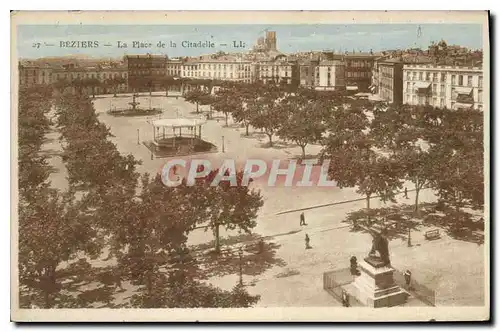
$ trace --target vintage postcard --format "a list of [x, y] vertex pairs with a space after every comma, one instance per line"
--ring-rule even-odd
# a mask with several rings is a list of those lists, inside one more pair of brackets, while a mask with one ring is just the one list
[[489, 165], [490, 79], [488, 12], [292, 12], [123, 12], [21, 12], [12, 12], [12, 266], [12, 321], [331, 321], [482, 321], [490, 319]]

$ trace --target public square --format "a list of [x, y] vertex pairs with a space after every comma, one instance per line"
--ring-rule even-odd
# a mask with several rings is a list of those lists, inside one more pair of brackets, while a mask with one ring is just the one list
[[[250, 293], [262, 296], [256, 306], [341, 306], [339, 302], [323, 289], [323, 272], [344, 268], [349, 265], [349, 258], [354, 255], [361, 259], [367, 255], [371, 244], [371, 235], [359, 232], [352, 232], [349, 225], [342, 222], [349, 213], [365, 207], [365, 199], [352, 188], [322, 187], [269, 187], [265, 183], [257, 181], [251, 185], [260, 190], [264, 198], [264, 204], [259, 213], [257, 224], [251, 236], [221, 230], [223, 248], [238, 248], [243, 244], [250, 244], [262, 237], [270, 248], [269, 257], [262, 261], [254, 260], [245, 248], [245, 259], [248, 269], [243, 269], [243, 281]], [[452, 238], [443, 231], [439, 240], [429, 241], [424, 238], [424, 233], [430, 228], [422, 226], [411, 234], [412, 246], [407, 246], [407, 239], [395, 239], [390, 242], [391, 262], [400, 271], [409, 269], [420, 283], [435, 290], [436, 306], [484, 305], [485, 247], [482, 243], [476, 243]], [[114, 135], [111, 139], [122, 154], [131, 154], [143, 164], [137, 167], [139, 172], [154, 174], [160, 171], [167, 159], [151, 157], [151, 151], [142, 143], [153, 138], [153, 131], [150, 121], [158, 118], [181, 117], [196, 118], [196, 105], [186, 102], [182, 97], [173, 95], [166, 97], [164, 92], [155, 92], [151, 98], [146, 93], [137, 98], [140, 105], [163, 109], [161, 116], [148, 117], [117, 117], [107, 114], [108, 109], [127, 107], [132, 98], [130, 94], [116, 97], [109, 95], [96, 96], [94, 105], [100, 121], [108, 126]], [[274, 138], [276, 145], [268, 148], [266, 136], [250, 128], [250, 137], [244, 137], [245, 130], [232, 122], [226, 127], [223, 115], [215, 113], [213, 119], [207, 121], [201, 132], [201, 138], [217, 146], [219, 152], [195, 155], [199, 159], [207, 158], [216, 162], [231, 158], [242, 162], [251, 158], [287, 160], [301, 155], [300, 147]], [[49, 162], [57, 171], [51, 175], [52, 185], [60, 188], [64, 187], [66, 173], [63, 164], [57, 154], [60, 144], [54, 139], [44, 148], [55, 153]], [[207, 280], [214, 285], [229, 290], [238, 282], [239, 275], [236, 268], [226, 273], [215, 273]], [[189, 243], [203, 254], [204, 250], [213, 239], [213, 233], [196, 228], [189, 236]], [[397, 196], [398, 204], [413, 204], [414, 198], [411, 183], [406, 183], [409, 198], [405, 198], [402, 193]], [[437, 199], [430, 189], [423, 189], [420, 193], [420, 203], [433, 202]], [[319, 145], [306, 146], [306, 153], [313, 157], [322, 149]], [[124, 283], [126, 291], [117, 295], [117, 301], [130, 295], [134, 291]], [[378, 198], [372, 198], [370, 205], [374, 208], [385, 206]], [[299, 226], [299, 216], [302, 210], [305, 214], [307, 226]], [[304, 239], [306, 233], [310, 237], [312, 249], [305, 250]], [[49, 138], [57, 138], [58, 133], [51, 133]], [[110, 263], [95, 261], [96, 266]], [[199, 106], [205, 112], [209, 106]], [[257, 267], [251, 267], [254, 262]]]

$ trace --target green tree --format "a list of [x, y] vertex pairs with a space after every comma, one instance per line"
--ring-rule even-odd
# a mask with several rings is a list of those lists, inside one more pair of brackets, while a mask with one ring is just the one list
[[164, 87], [165, 91], [165, 96], [168, 96], [168, 92], [170, 87], [176, 84], [174, 77], [170, 76], [165, 76], [167, 77], [163, 77], [160, 82], [163, 87]]
[[272, 139], [281, 127], [285, 119], [285, 116], [282, 111], [281, 102], [285, 95], [283, 91], [279, 87], [270, 85], [264, 89], [260, 89], [261, 96], [253, 100], [249, 100], [247, 103], [251, 113], [252, 113], [251, 122], [252, 126], [263, 130], [268, 137], [269, 141], [269, 146], [272, 147], [273, 143]]
[[199, 105], [206, 93], [199, 89], [194, 89], [184, 93], [184, 96], [185, 100], [196, 105], [196, 112], [199, 113]]
[[204, 189], [210, 203], [207, 208], [208, 214], [208, 223], [205, 229], [210, 229], [213, 231], [215, 240], [215, 251], [220, 252], [220, 236], [219, 231], [221, 226], [228, 230], [232, 230], [237, 229], [249, 233], [256, 225], [257, 212], [263, 206], [263, 200], [259, 190], [249, 189], [249, 185], [243, 182], [243, 171], [238, 171], [234, 174], [230, 174], [228, 169], [223, 175], [232, 177], [233, 181], [227, 180], [215, 181], [217, 185], [211, 186], [217, 176], [219, 169], [210, 172], [207, 176], [196, 179], [196, 186]]
[[315, 144], [321, 140], [326, 127], [322, 119], [318, 114], [321, 110], [322, 103], [309, 98], [307, 91], [302, 92], [301, 90], [292, 95], [288, 95], [281, 103], [283, 113], [286, 119], [278, 131], [278, 136], [294, 142], [302, 148], [302, 158], [305, 159], [305, 147], [309, 144]]

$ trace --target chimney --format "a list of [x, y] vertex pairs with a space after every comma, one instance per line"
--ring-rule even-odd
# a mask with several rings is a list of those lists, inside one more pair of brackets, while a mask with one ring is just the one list
[[373, 51], [374, 50], [370, 49], [370, 55], [373, 55]]

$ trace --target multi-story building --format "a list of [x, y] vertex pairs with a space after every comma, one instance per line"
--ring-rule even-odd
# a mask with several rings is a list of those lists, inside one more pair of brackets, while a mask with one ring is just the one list
[[403, 63], [395, 59], [390, 59], [385, 61], [379, 62], [378, 67], [379, 72], [378, 77], [378, 93], [379, 97], [389, 102], [398, 104], [402, 103], [402, 73]]
[[314, 87], [315, 79], [315, 69], [319, 63], [319, 61], [317, 60], [299, 60], [298, 66], [299, 76], [299, 85], [308, 88], [312, 88]]
[[53, 83], [60, 81], [71, 83], [77, 81], [81, 81], [81, 86], [87, 93], [98, 94], [102, 94], [118, 92], [124, 92], [128, 91], [128, 69], [123, 65], [105, 65], [82, 67], [71, 64], [53, 69], [52, 80]]
[[198, 78], [198, 63], [196, 60], [192, 59], [188, 59], [182, 63], [181, 68], [181, 77], [184, 78], [190, 78], [195, 79], [193, 78]]
[[380, 55], [375, 58], [374, 61], [372, 69], [371, 80], [371, 84], [369, 88], [370, 92], [374, 94], [378, 94], [379, 93], [378, 88], [379, 90], [379, 63], [384, 61], [390, 57], [389, 55]]
[[438, 66], [428, 65], [405, 65], [403, 69], [404, 103], [414, 105], [430, 105], [436, 107], [453, 109], [462, 108], [468, 108], [483, 109], [483, 72], [481, 67]]
[[371, 52], [369, 53], [347, 53], [343, 56], [345, 63], [345, 81], [347, 87], [357, 88], [356, 90], [363, 91], [361, 92], [368, 91], [370, 86], [372, 82], [372, 71], [374, 64], [374, 60], [378, 57]]
[[403, 103], [403, 66], [406, 64], [430, 63], [431, 59], [424, 57], [416, 57], [408, 58], [398, 57], [378, 62], [378, 93], [379, 97], [391, 103], [399, 104]]
[[345, 90], [345, 66], [343, 62], [339, 60], [321, 60], [318, 65], [314, 67], [314, 88], [317, 90]]
[[250, 61], [229, 57], [224, 57], [222, 58], [197, 60], [197, 67], [196, 78], [202, 79], [234, 81], [249, 83], [252, 81], [252, 64]]
[[38, 65], [24, 62], [18, 64], [19, 74], [19, 80], [20, 86], [47, 85], [52, 83], [52, 68], [47, 65]]
[[133, 91], [158, 91], [163, 89], [162, 82], [166, 75], [166, 69], [167, 57], [163, 55], [155, 55], [148, 54], [144, 55], [129, 55], [125, 56], [128, 70], [128, 86]]
[[181, 77], [182, 73], [182, 65], [183, 63], [181, 59], [168, 59], [166, 62], [166, 74], [167, 76], [176, 77]]
[[268, 61], [262, 61], [256, 64], [257, 68], [257, 80], [258, 80], [266, 84], [270, 83], [273, 84], [298, 85], [299, 77], [298, 66], [297, 62], [293, 61], [288, 61], [285, 56], [280, 56], [275, 59]]

